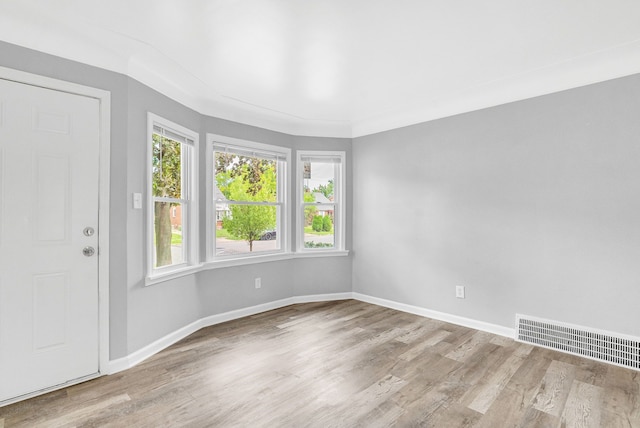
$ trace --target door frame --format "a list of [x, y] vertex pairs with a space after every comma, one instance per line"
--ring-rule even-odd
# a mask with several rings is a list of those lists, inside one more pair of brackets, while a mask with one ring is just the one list
[[[99, 103], [99, 161], [98, 236], [98, 308], [99, 318], [98, 323], [99, 349], [98, 376], [108, 374], [110, 357], [109, 346], [109, 215], [110, 201], [110, 117], [111, 93], [107, 91], [17, 70], [0, 66], [0, 78], [6, 80], [72, 94], [96, 99]], [[55, 386], [45, 391], [41, 391], [16, 398], [21, 399], [57, 389]], [[2, 120], [3, 111], [0, 104], [0, 120]], [[58, 388], [69, 386], [70, 383], [59, 386]], [[88, 380], [83, 378], [78, 382]]]

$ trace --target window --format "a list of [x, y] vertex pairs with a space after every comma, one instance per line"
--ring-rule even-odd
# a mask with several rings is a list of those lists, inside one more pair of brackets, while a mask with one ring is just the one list
[[298, 198], [299, 211], [298, 216], [298, 247], [300, 252], [308, 252], [344, 250], [344, 174], [345, 152], [298, 151], [298, 181], [299, 185]]
[[210, 134], [209, 139], [212, 150], [212, 183], [210, 193], [213, 197], [211, 208], [216, 212], [208, 216], [214, 225], [210, 259], [217, 260], [244, 258], [287, 252], [287, 172], [290, 150], [285, 148], [240, 140]]
[[148, 117], [149, 151], [149, 163], [150, 167], [148, 191], [149, 197], [148, 214], [149, 277], [160, 275], [184, 269], [198, 262], [197, 225], [197, 165], [195, 158], [197, 151], [198, 137], [196, 133], [150, 113]]

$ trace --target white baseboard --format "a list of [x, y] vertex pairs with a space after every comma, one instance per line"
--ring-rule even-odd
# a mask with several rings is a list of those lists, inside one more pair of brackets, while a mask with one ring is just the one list
[[202, 328], [245, 317], [295, 304], [352, 299], [352, 292], [346, 292], [344, 293], [338, 293], [303, 296], [296, 296], [223, 313], [209, 316], [198, 320], [167, 335], [140, 349], [125, 357], [110, 361], [108, 367], [100, 371], [104, 374], [114, 374], [132, 367], [199, 330]]
[[514, 329], [419, 307], [354, 292], [337, 293], [302, 296], [296, 296], [210, 316], [198, 320], [163, 337], [123, 358], [111, 360], [105, 370], [100, 370], [104, 374], [114, 374], [132, 367], [179, 341], [202, 328], [245, 317], [294, 304], [353, 299], [421, 316], [439, 320], [507, 337], [513, 338], [515, 334]]
[[201, 328], [202, 318], [165, 336], [142, 348], [132, 353], [125, 357], [115, 360], [111, 360], [105, 374], [113, 374], [130, 368], [136, 365], [166, 348], [195, 332]]
[[413, 314], [446, 322], [506, 337], [513, 338], [515, 334], [515, 329], [467, 318], [428, 309], [384, 299], [354, 292], [353, 299]]
[[297, 296], [292, 298], [295, 304], [303, 303], [322, 302], [327, 301], [344, 300], [353, 299], [353, 292], [342, 292], [344, 293], [321, 294], [317, 295]]

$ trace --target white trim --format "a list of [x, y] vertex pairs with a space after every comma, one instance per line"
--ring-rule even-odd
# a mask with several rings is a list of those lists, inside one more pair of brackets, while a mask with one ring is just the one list
[[98, 213], [99, 217], [98, 250], [98, 301], [99, 318], [98, 322], [99, 336], [99, 372], [103, 374], [110, 364], [109, 290], [110, 284], [109, 272], [110, 266], [109, 254], [110, 248], [109, 244], [110, 183], [110, 134], [111, 114], [110, 92], [103, 90], [56, 79], [3, 67], [0, 67], [0, 78], [26, 84], [96, 99], [99, 103], [100, 127], [99, 146], [99, 202]]
[[131, 368], [152, 356], [203, 328], [229, 321], [288, 306], [293, 304], [350, 299], [352, 295], [350, 292], [340, 293], [304, 296], [296, 296], [253, 306], [230, 311], [223, 313], [209, 316], [195, 321], [186, 326], [171, 333], [138, 350], [127, 356], [110, 362], [108, 374], [113, 374]]
[[304, 258], [325, 257], [342, 257], [347, 256], [350, 254], [349, 250], [320, 250], [313, 252], [295, 253], [295, 258]]
[[110, 128], [110, 114], [111, 110], [110, 101], [110, 93], [106, 92], [99, 100], [101, 121], [99, 180], [99, 229], [100, 233], [99, 240], [99, 316], [100, 340], [99, 344], [100, 360], [100, 372], [102, 367], [107, 365], [110, 358], [110, 321], [109, 314], [110, 308], [109, 297], [110, 247], [109, 243], [110, 227]]
[[257, 253], [252, 255], [241, 257], [220, 258], [215, 260], [211, 260], [205, 263], [202, 270], [231, 267], [261, 263], [279, 261], [292, 259], [297, 256], [293, 253], [276, 252], [278, 253]]
[[357, 300], [417, 315], [442, 321], [506, 337], [513, 338], [515, 333], [515, 329], [459, 316], [436, 311], [420, 307], [397, 302], [354, 292], [352, 297]]
[[[289, 231], [291, 222], [290, 218], [291, 172], [292, 164], [290, 148], [281, 146], [234, 138], [216, 134], [206, 133], [207, 144], [206, 153], [206, 187], [207, 191], [206, 198], [206, 257], [205, 268], [208, 269], [287, 259], [292, 257], [289, 235]], [[281, 221], [277, 230], [277, 238], [280, 243], [280, 249], [272, 252], [251, 254], [246, 253], [226, 256], [216, 256], [216, 231], [215, 227], [216, 221], [214, 206], [215, 167], [213, 158], [215, 151], [213, 146], [217, 144], [230, 146], [243, 150], [254, 150], [258, 152], [279, 154], [285, 158], [285, 170], [277, 173], [277, 202], [269, 205], [279, 207]]]
[[[337, 151], [299, 150], [296, 154], [296, 166], [297, 170], [296, 179], [296, 253], [301, 255], [329, 253], [337, 255], [345, 251], [346, 239], [346, 199], [345, 195], [346, 191], [346, 151]], [[304, 220], [303, 191], [304, 169], [302, 159], [304, 157], [315, 157], [340, 158], [340, 164], [335, 166], [334, 187], [334, 247], [326, 249], [321, 248], [317, 249], [306, 249], [304, 246], [304, 231], [303, 224]]]
[[211, 133], [207, 133], [207, 143], [212, 145], [217, 143], [247, 149], [253, 149], [259, 152], [275, 152], [290, 157], [291, 149], [287, 147], [280, 146], [241, 139]]
[[214, 175], [215, 167], [213, 157], [213, 145], [210, 138], [210, 134], [206, 134], [205, 161], [205, 171], [206, 175], [205, 182], [205, 188], [206, 192], [205, 199], [205, 231], [206, 235], [205, 244], [205, 261], [212, 260], [215, 254], [215, 243], [210, 242], [212, 238], [215, 241], [214, 237], [216, 233], [216, 227], [217, 223], [214, 196]]
[[312, 295], [296, 296], [209, 316], [195, 321], [120, 359], [110, 361], [108, 374], [113, 374], [130, 368], [192, 334], [202, 328], [295, 304], [352, 299], [417, 315], [443, 321], [462, 326], [506, 337], [513, 338], [515, 333], [514, 329], [435, 311], [375, 297], [353, 292], [336, 293]]
[[145, 277], [145, 286], [151, 285], [189, 275], [193, 274], [202, 270], [202, 264], [195, 265], [187, 265], [186, 267], [182, 267], [178, 269], [174, 269], [163, 273], [157, 274], [152, 277]]
[[265, 253], [249, 257], [229, 258], [201, 263], [151, 277], [145, 278], [145, 285], [150, 285], [197, 273], [206, 270], [271, 262], [295, 259], [312, 258], [337, 257], [342, 257], [349, 256], [350, 252], [348, 250], [340, 251], [332, 250], [330, 251], [323, 251], [303, 253], [285, 253], [281, 252], [273, 253]]
[[353, 299], [353, 292], [341, 292], [343, 293], [319, 294], [313, 295], [295, 296], [291, 299], [293, 300], [291, 304], [296, 304], [309, 303], [331, 301], [344, 300]]
[[[146, 233], [146, 248], [147, 266], [145, 280], [145, 285], [150, 285], [197, 271], [200, 265], [199, 248], [199, 207], [198, 203], [199, 197], [199, 134], [181, 125], [150, 112], [147, 112], [147, 155], [146, 159], [147, 177], [147, 183], [146, 190], [147, 194]], [[180, 143], [190, 146], [188, 172], [188, 195], [184, 195], [187, 201], [187, 223], [186, 227], [188, 241], [185, 250], [186, 260], [181, 264], [174, 267], [170, 266], [157, 269], [153, 267], [153, 258], [154, 250], [153, 245], [154, 223], [153, 214], [152, 173], [151, 168], [153, 152], [153, 142], [154, 124], [193, 141], [192, 145], [188, 143]]]

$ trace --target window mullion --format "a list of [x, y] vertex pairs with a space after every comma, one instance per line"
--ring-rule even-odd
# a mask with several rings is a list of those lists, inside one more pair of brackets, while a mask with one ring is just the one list
[[182, 199], [166, 197], [160, 197], [154, 196], [153, 199], [154, 201], [161, 202], [178, 203], [185, 204], [189, 203], [187, 199]]
[[280, 202], [270, 202], [248, 201], [243, 201], [229, 200], [224, 202], [235, 205], [245, 205], [266, 206], [281, 206], [284, 204]]

